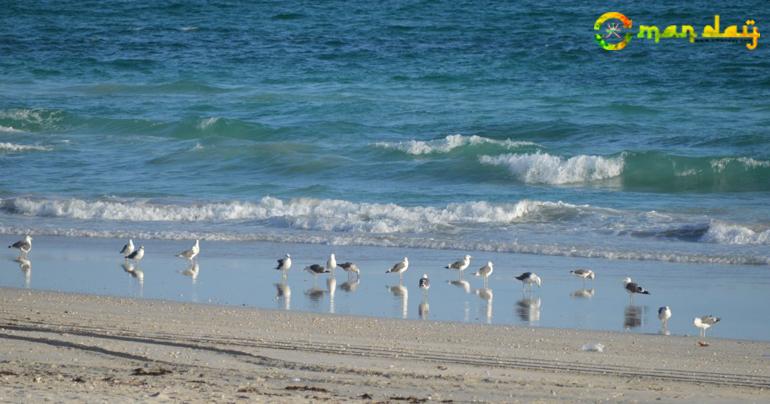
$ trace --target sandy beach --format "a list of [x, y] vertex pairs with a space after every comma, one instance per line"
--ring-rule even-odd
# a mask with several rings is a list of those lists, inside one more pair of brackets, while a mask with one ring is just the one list
[[[770, 400], [770, 343], [710, 338], [708, 347], [699, 347], [695, 337], [663, 336], [541, 328], [501, 326], [343, 316], [60, 293], [4, 288], [0, 294], [2, 350], [0, 354], [0, 400], [8, 402], [79, 401], [100, 402], [155, 401], [264, 401], [275, 402], [320, 401], [457, 402], [482, 401], [636, 401], [758, 402]], [[604, 352], [583, 352], [580, 346], [596, 342], [606, 345]]]

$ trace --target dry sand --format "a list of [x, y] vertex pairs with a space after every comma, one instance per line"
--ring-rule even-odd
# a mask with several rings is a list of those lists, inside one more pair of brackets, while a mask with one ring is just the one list
[[[415, 321], [326, 315], [9, 289], [0, 289], [0, 380], [0, 400], [10, 402], [77, 401], [99, 402], [168, 401], [266, 401], [270, 402], [337, 401], [439, 402], [500, 401], [627, 401], [770, 402], [770, 343], [709, 338], [710, 347], [698, 347], [697, 338]], [[580, 351], [584, 343], [600, 342], [606, 346], [604, 353]]]

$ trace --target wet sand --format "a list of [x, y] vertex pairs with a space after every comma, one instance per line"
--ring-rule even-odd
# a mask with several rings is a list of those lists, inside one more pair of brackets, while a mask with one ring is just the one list
[[[267, 401], [274, 402], [366, 400], [399, 402], [446, 401], [639, 401], [756, 402], [770, 400], [770, 343], [762, 342], [708, 338], [709, 346], [700, 348], [695, 337], [645, 335], [641, 334], [358, 317], [62, 293], [0, 288], [0, 400], [13, 402], [72, 401]], [[582, 352], [581, 345], [596, 342], [605, 344], [605, 352]]]

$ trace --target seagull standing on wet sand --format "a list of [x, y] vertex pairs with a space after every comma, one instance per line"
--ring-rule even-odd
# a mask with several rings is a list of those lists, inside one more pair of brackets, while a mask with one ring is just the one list
[[329, 257], [326, 264], [326, 268], [328, 271], [333, 273], [335, 269], [337, 266], [336, 258], [334, 253], [331, 253]]
[[180, 258], [184, 258], [191, 261], [196, 258], [200, 251], [200, 245], [199, 240], [196, 239], [194, 245], [188, 250], [186, 250], [176, 255], [176, 256]]
[[528, 286], [529, 290], [531, 290], [533, 284], [537, 284], [538, 287], [541, 287], [542, 282], [540, 277], [536, 274], [532, 272], [525, 272], [515, 278], [523, 283], [521, 284]]
[[484, 286], [487, 287], [486, 286], [488, 282], [488, 278], [493, 272], [493, 264], [490, 260], [486, 264], [479, 269], [477, 271], [474, 275], [483, 277]]
[[672, 314], [671, 310], [669, 306], [663, 306], [658, 309], [658, 317], [661, 322], [661, 328], [665, 333], [667, 330], [667, 324], [669, 319], [671, 318]]
[[633, 299], [633, 294], [641, 294], [648, 295], [651, 293], [636, 283], [632, 281], [631, 277], [626, 277], [623, 281], [624, 287], [629, 294], [630, 298]]
[[344, 263], [338, 264], [338, 266], [348, 273], [348, 277], [349, 279], [351, 274], [355, 274], [357, 279], [358, 278], [360, 277], [360, 270], [356, 264], [351, 262], [346, 262]]
[[312, 265], [305, 267], [304, 270], [310, 273], [314, 276], [314, 279], [318, 275], [323, 273], [327, 273], [331, 272], [321, 265], [317, 264], [312, 264]]
[[447, 265], [445, 268], [458, 271], [461, 273], [470, 265], [470, 261], [471, 257], [470, 255], [465, 255], [462, 259], [455, 262]]
[[705, 334], [707, 329], [719, 322], [721, 319], [712, 315], [705, 316], [699, 317], [694, 318], [693, 323], [694, 326], [700, 329], [700, 334], [702, 338], [705, 338]]
[[126, 258], [132, 260], [136, 262], [140, 261], [144, 257], [145, 251], [144, 246], [142, 245], [136, 250], [127, 256]]
[[592, 280], [596, 279], [595, 278], [595, 274], [592, 270], [583, 268], [579, 268], [579, 269], [572, 270], [569, 272], [577, 277], [582, 278], [584, 286], [587, 279]]
[[397, 273], [400, 275], [400, 279], [403, 279], [403, 273], [408, 269], [409, 265], [408, 257], [404, 257], [403, 260], [397, 263], [391, 267], [392, 268], [385, 272], [388, 273]]
[[284, 276], [285, 275], [287, 271], [291, 268], [292, 262], [290, 254], [286, 253], [284, 258], [280, 259], [277, 260], [277, 264], [278, 264], [275, 269], [278, 270], [283, 271]]
[[8, 248], [14, 248], [19, 249], [21, 256], [25, 256], [31, 251], [32, 245], [32, 238], [30, 235], [26, 235], [23, 239], [16, 242], [8, 246]]
[[134, 251], [135, 247], [132, 239], [129, 239], [128, 243], [124, 245], [120, 252], [120, 254], [126, 258]]
[[419, 280], [418, 285], [421, 290], [423, 290], [423, 293], [427, 292], [427, 291], [430, 287], [430, 282], [427, 274], [423, 274], [421, 278]]

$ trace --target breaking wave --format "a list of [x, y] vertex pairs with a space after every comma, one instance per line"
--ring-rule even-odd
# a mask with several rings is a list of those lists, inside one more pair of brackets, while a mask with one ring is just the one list
[[51, 151], [52, 149], [51, 147], [34, 145], [26, 145], [3, 142], [0, 142], [0, 152], [14, 152], [37, 151]]
[[556, 185], [598, 181], [620, 176], [623, 172], [624, 164], [623, 156], [609, 157], [582, 155], [566, 158], [539, 152], [531, 154], [508, 154], [496, 156], [481, 156], [479, 160], [483, 164], [506, 167], [517, 179], [525, 183], [544, 184], [552, 184]]
[[448, 153], [455, 149], [467, 146], [475, 146], [487, 144], [499, 146], [506, 149], [514, 149], [524, 147], [539, 147], [536, 143], [526, 141], [500, 140], [492, 139], [475, 135], [465, 136], [459, 134], [455, 134], [444, 137], [446, 138], [426, 141], [411, 140], [402, 142], [376, 142], [375, 146], [388, 149], [398, 150], [411, 155], [423, 155], [435, 153]]

